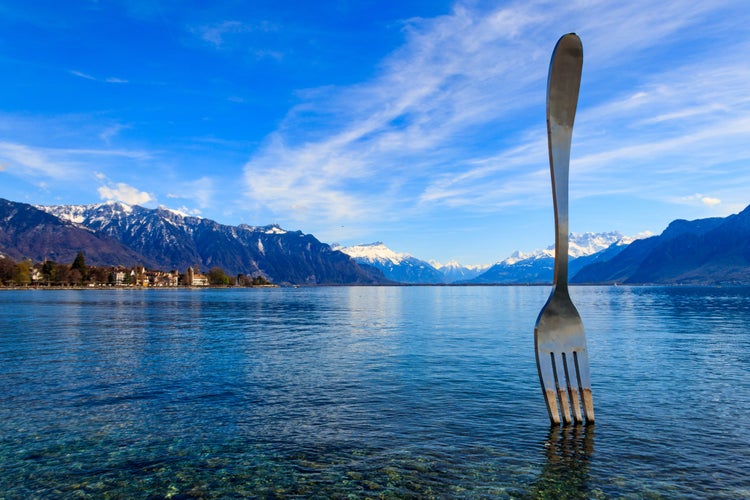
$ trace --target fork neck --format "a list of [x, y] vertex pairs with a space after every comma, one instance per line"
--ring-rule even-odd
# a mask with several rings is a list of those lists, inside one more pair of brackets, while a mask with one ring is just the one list
[[562, 125], [550, 121], [548, 132], [550, 136], [550, 162], [555, 220], [555, 254], [554, 283], [557, 288], [567, 288], [568, 282], [568, 257], [569, 245], [568, 236], [569, 232], [568, 195], [569, 162], [572, 133], [572, 126]]
[[569, 246], [567, 229], [568, 225], [567, 214], [565, 215], [563, 224], [558, 221], [562, 218], [558, 215], [556, 218], [557, 222], [555, 249], [554, 284], [557, 289], [562, 289], [567, 290], [568, 286], [568, 252]]

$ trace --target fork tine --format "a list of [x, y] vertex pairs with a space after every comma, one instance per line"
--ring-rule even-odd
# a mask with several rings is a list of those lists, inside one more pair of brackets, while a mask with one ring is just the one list
[[555, 376], [553, 366], [553, 358], [542, 353], [537, 352], [537, 365], [547, 408], [549, 417], [553, 425], [560, 425], [560, 419], [556, 396]]
[[593, 400], [591, 388], [589, 364], [587, 352], [585, 350], [574, 352], [575, 367], [579, 384], [580, 393], [587, 425], [595, 422], [594, 413]]
[[568, 425], [572, 422], [570, 410], [570, 402], [567, 388], [568, 384], [565, 372], [565, 359], [563, 358], [558, 361], [555, 357], [555, 353], [551, 353], [552, 364], [555, 375], [555, 383], [557, 390], [557, 394], [562, 415], [562, 420], [564, 425]]
[[578, 371], [575, 365], [575, 351], [569, 353], [563, 352], [562, 354], [562, 358], [564, 366], [565, 378], [570, 400], [570, 406], [572, 410], [574, 423], [578, 424], [583, 422], [583, 420], [579, 403], [579, 394], [580, 380], [578, 376]]

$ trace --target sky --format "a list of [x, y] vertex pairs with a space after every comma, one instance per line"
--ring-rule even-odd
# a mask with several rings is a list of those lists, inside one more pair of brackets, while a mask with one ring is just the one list
[[555, 242], [545, 116], [547, 72], [554, 44], [566, 32], [577, 32], [584, 46], [584, 63], [570, 162], [570, 231], [578, 232], [661, 233], [672, 220], [727, 216], [750, 205], [750, 5], [746, 0], [520, 1], [369, 0], [291, 1], [188, 0], [0, 1], [0, 198], [35, 204], [90, 204], [116, 200], [151, 208], [162, 206], [227, 224], [276, 225], [345, 246], [380, 241], [392, 249], [426, 260], [490, 265], [517, 250], [530, 252]]

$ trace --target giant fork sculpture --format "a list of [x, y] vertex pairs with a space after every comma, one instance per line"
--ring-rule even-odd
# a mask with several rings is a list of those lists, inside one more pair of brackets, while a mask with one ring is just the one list
[[573, 32], [560, 38], [554, 50], [550, 65], [547, 90], [547, 123], [548, 141], [555, 221], [555, 251], [554, 288], [547, 302], [540, 313], [535, 326], [535, 347], [538, 372], [550, 420], [553, 425], [560, 425], [561, 415], [563, 424], [583, 423], [579, 397], [587, 425], [594, 422], [594, 414], [586, 340], [582, 320], [570, 297], [568, 287], [568, 176], [572, 133], [580, 85], [583, 55], [581, 39]]

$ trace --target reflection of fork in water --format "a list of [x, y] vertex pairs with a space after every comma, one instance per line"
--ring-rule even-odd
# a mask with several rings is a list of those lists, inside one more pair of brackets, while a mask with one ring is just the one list
[[589, 464], [594, 448], [594, 426], [567, 426], [560, 428], [554, 427], [550, 429], [547, 440], [544, 445], [547, 460], [537, 480], [531, 488], [532, 498], [589, 498], [591, 493], [589, 486]]
[[593, 451], [594, 427], [567, 426], [560, 428], [551, 428], [545, 446], [547, 449], [547, 457], [549, 461], [576, 460], [583, 460], [587, 462]]

